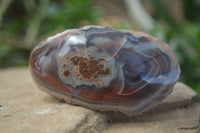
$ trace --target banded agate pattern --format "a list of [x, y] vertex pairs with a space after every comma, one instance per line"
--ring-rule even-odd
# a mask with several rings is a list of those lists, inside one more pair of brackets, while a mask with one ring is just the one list
[[50, 94], [63, 99], [68, 103], [78, 105], [97, 110], [106, 111], [119, 111], [129, 115], [137, 115], [155, 106], [168, 95], [171, 93], [173, 88], [179, 77], [180, 71], [178, 62], [171, 48], [167, 44], [156, 39], [145, 33], [139, 32], [116, 30], [109, 27], [97, 26], [86, 26], [79, 29], [70, 29], [49, 38], [37, 45], [31, 54], [30, 61], [30, 65], [31, 73], [35, 82], [40, 89]]

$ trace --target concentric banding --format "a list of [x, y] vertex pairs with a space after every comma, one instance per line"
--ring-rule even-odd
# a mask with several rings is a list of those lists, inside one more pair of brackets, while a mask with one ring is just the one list
[[107, 110], [120, 111], [130, 115], [134, 115], [139, 114], [154, 106], [168, 95], [172, 90], [174, 85], [179, 78], [180, 70], [176, 57], [170, 47], [166, 44], [144, 33], [138, 32], [116, 30], [109, 27], [88, 26], [78, 29], [73, 29], [65, 31], [47, 39], [41, 43], [32, 51], [30, 63], [32, 75], [38, 86], [43, 90], [51, 94], [64, 99], [69, 103], [76, 104], [99, 110]]

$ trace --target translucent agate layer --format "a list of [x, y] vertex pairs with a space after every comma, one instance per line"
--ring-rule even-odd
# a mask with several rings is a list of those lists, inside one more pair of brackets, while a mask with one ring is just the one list
[[145, 33], [139, 32], [115, 30], [109, 27], [89, 26], [78, 29], [70, 29], [49, 38], [37, 45], [32, 52], [30, 60], [30, 67], [33, 78], [38, 87], [42, 90], [50, 94], [63, 99], [68, 103], [76, 105], [80, 105], [92, 109], [104, 111], [119, 111], [127, 114], [128, 115], [137, 115], [155, 106], [168, 95], [171, 93], [173, 88], [179, 77], [180, 71], [179, 65], [175, 56], [171, 48], [166, 44], [157, 39], [156, 39]]

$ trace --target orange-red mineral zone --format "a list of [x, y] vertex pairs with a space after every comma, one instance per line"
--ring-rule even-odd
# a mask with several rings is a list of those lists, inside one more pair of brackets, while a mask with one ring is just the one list
[[128, 115], [137, 115], [155, 106], [163, 99], [172, 92], [172, 90], [179, 77], [180, 71], [179, 65], [175, 56], [171, 48], [165, 43], [152, 37], [146, 33], [129, 31], [122, 31], [113, 29], [109, 27], [93, 26], [86, 26], [79, 29], [70, 29], [56, 35], [48, 38], [35, 47], [31, 54], [30, 61], [30, 66], [32, 75], [35, 82], [40, 89], [54, 96], [62, 98], [68, 103], [87, 107], [92, 109], [104, 111], [119, 111], [127, 114]]

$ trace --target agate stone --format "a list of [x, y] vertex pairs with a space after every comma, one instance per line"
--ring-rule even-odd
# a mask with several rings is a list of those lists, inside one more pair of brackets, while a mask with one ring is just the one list
[[35, 82], [40, 89], [50, 94], [63, 99], [70, 104], [83, 106], [92, 109], [103, 111], [119, 111], [131, 116], [140, 114], [155, 106], [168, 95], [171, 93], [173, 88], [179, 77], [180, 69], [178, 62], [171, 48], [165, 43], [152, 37], [146, 33], [113, 29], [113, 28], [101, 26], [86, 26], [79, 29], [70, 29], [49, 38], [37, 45], [31, 53], [30, 62], [30, 67], [32, 76]]

